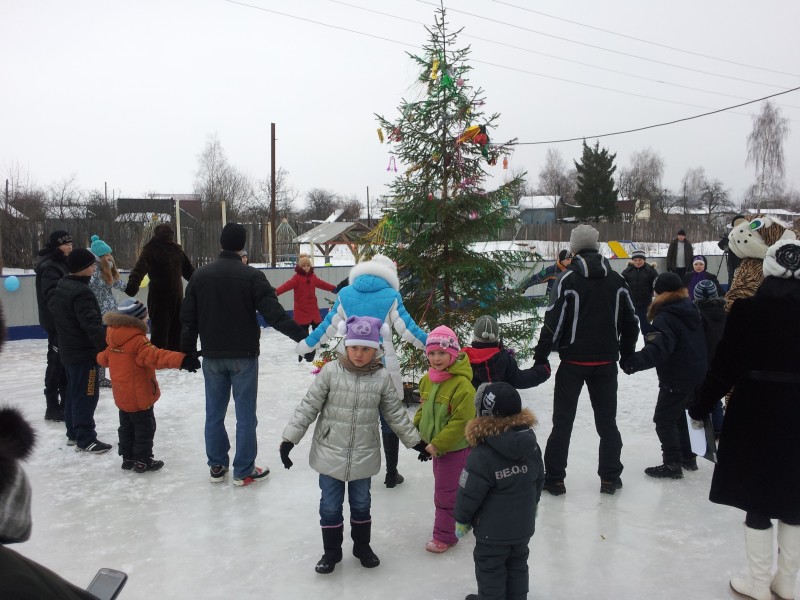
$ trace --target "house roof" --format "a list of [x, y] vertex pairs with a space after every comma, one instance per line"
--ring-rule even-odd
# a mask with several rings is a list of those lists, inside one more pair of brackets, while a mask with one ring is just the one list
[[540, 195], [536, 196], [524, 196], [520, 198], [518, 205], [518, 210], [532, 210], [545, 209], [554, 210], [554, 196], [545, 196]]
[[308, 243], [319, 244], [346, 243], [352, 240], [353, 237], [359, 237], [369, 231], [368, 227], [358, 222], [326, 222], [294, 238], [291, 243]]

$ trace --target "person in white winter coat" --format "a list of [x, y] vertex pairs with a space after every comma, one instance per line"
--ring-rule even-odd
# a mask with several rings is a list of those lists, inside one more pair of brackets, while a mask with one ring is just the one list
[[309, 458], [310, 466], [319, 473], [319, 484], [321, 489], [320, 514], [324, 554], [315, 567], [316, 573], [329, 574], [342, 559], [344, 493], [347, 486], [350, 509], [351, 536], [354, 542], [353, 553], [367, 569], [376, 567], [381, 563], [370, 547], [371, 525], [371, 477], [379, 472], [381, 467], [379, 409], [389, 425], [406, 447], [415, 449], [423, 455], [425, 444], [410, 420], [387, 370], [382, 363], [381, 335], [388, 337], [387, 327], [382, 320], [371, 317], [350, 316], [343, 324], [344, 344], [337, 347], [338, 359], [325, 364], [284, 430], [280, 452], [282, 462], [287, 469], [293, 465], [288, 453], [302, 439], [311, 423], [316, 422]]

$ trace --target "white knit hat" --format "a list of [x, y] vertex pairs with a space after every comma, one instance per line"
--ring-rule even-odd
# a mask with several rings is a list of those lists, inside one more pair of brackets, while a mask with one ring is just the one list
[[570, 236], [570, 250], [573, 255], [584, 249], [599, 250], [599, 233], [597, 229], [589, 225], [582, 224], [573, 229]]

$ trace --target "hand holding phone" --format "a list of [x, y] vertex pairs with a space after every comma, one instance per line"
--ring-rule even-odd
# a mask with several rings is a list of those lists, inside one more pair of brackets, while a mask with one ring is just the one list
[[93, 595], [99, 600], [115, 600], [119, 595], [127, 580], [127, 574], [117, 570], [106, 568], [101, 568], [97, 573], [86, 590]]

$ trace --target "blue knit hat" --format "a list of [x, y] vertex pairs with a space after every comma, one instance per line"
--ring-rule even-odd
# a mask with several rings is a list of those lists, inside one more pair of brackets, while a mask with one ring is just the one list
[[139, 319], [143, 319], [147, 317], [147, 310], [146, 306], [134, 298], [129, 298], [120, 303], [116, 312]]
[[112, 249], [107, 243], [100, 239], [98, 235], [92, 235], [91, 238], [91, 251], [98, 257], [104, 256], [104, 255], [112, 253]]
[[718, 298], [718, 293], [716, 285], [709, 278], [698, 282], [695, 286], [693, 294], [695, 302], [703, 300], [708, 300]]

